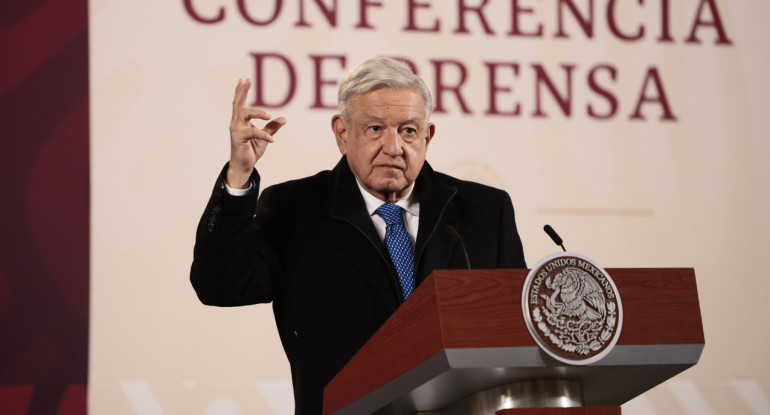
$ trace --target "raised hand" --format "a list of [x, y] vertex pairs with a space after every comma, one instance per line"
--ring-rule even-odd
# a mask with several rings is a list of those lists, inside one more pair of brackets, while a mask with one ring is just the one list
[[[229, 186], [235, 188], [245, 188], [249, 186], [248, 180], [253, 168], [257, 161], [264, 153], [268, 144], [274, 142], [273, 136], [287, 121], [283, 116], [271, 120], [272, 116], [267, 112], [254, 108], [246, 108], [245, 103], [251, 84], [250, 78], [244, 81], [239, 79], [235, 92], [233, 102], [232, 117], [229, 128], [230, 132], [231, 156], [226, 180]], [[270, 120], [267, 124], [261, 129], [252, 124], [251, 119]]]

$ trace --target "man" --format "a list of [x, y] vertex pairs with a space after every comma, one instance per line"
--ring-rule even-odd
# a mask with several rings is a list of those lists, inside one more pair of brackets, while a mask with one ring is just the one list
[[[365, 61], [343, 78], [338, 95], [339, 114], [332, 116], [332, 127], [342, 158], [332, 170], [267, 188], [257, 198], [260, 176], [253, 167], [286, 120], [243, 105], [251, 82], [239, 82], [235, 92], [230, 130], [231, 160], [222, 171], [198, 227], [191, 280], [200, 300], [208, 305], [233, 306], [272, 301], [277, 327], [292, 370], [296, 414], [321, 414], [323, 388], [432, 270], [454, 268], [506, 268], [525, 267], [521, 243], [516, 228], [512, 204], [506, 192], [434, 172], [424, 158], [436, 128], [429, 120], [433, 102], [425, 83], [404, 65], [392, 59], [378, 58]], [[250, 124], [254, 119], [270, 120], [262, 130]]]

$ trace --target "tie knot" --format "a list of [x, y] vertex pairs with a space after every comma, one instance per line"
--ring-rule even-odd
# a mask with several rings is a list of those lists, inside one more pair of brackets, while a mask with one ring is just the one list
[[402, 213], [403, 209], [399, 206], [395, 204], [389, 203], [385, 203], [376, 209], [375, 213], [382, 217], [388, 226], [389, 225], [399, 224], [403, 223], [403, 215]]

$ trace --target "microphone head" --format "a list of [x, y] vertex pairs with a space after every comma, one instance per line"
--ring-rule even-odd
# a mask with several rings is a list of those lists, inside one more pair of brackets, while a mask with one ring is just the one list
[[563, 245], [563, 241], [555, 231], [550, 225], [546, 224], [543, 229], [549, 236], [554, 242], [556, 245], [561, 246]]

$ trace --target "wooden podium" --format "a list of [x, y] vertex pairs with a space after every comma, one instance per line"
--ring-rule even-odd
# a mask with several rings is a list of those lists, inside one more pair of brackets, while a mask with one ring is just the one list
[[324, 414], [397, 414], [432, 413], [437, 414], [470, 413], [452, 408], [482, 391], [499, 390], [533, 382], [561, 382], [577, 386], [581, 406], [559, 404], [561, 396], [555, 396], [546, 407], [528, 408], [526, 404], [493, 411], [497, 415], [543, 415], [620, 414], [620, 405], [696, 364], [705, 346], [694, 269], [607, 269], [620, 294], [624, 311], [623, 328], [617, 343], [609, 354], [597, 362], [582, 366], [569, 365], [552, 358], [538, 347], [528, 331], [521, 309], [521, 293], [528, 269], [492, 270], [446, 270], [433, 272], [413, 294], [385, 323], [326, 387], [324, 393]]

